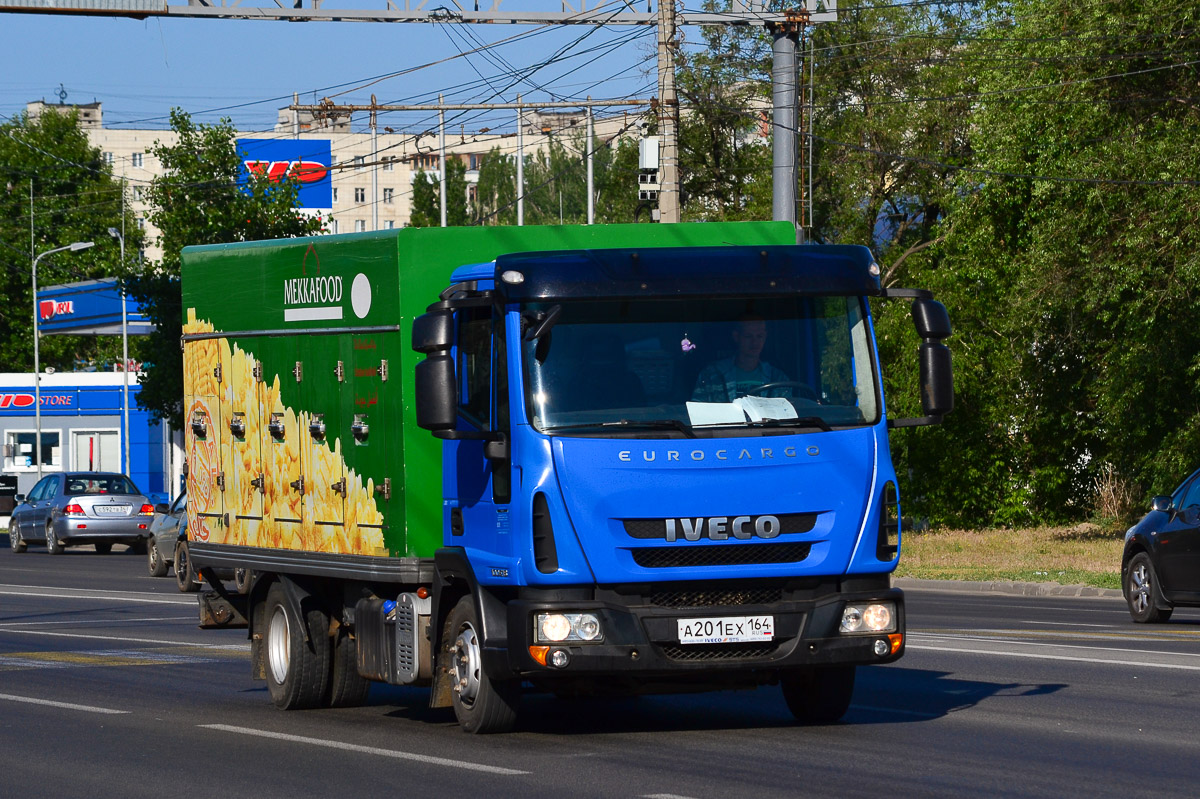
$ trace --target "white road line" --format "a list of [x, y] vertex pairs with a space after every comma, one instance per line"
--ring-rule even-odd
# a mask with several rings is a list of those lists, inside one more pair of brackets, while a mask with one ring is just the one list
[[99, 591], [83, 593], [73, 593], [55, 592], [44, 589], [40, 591], [36, 590], [11, 590], [7, 587], [0, 586], [0, 595], [7, 596], [18, 596], [42, 598], [82, 600], [102, 600], [106, 602], [124, 602], [150, 604], [196, 605], [197, 600], [193, 598], [177, 598], [155, 594], [146, 594], [142, 595], [130, 594], [121, 595]]
[[0, 694], [0, 700], [10, 701], [87, 712], [102, 714], [128, 714], [132, 711], [120, 710], [39, 699], [5, 694]]
[[149, 622], [174, 621], [192, 621], [196, 619], [195, 614], [185, 616], [132, 618], [106, 619], [91, 619], [59, 621], [14, 622], [0, 621], [0, 629], [7, 629], [19, 627], [36, 627], [52, 625], [72, 625], [79, 626], [93, 624], [129, 624]]
[[1070, 627], [1086, 627], [1111, 628], [1114, 626], [1110, 624], [1082, 623], [1059, 622], [1053, 621], [1024, 620], [1018, 623], [1023, 624], [1044, 625]]
[[236, 645], [223, 645], [174, 640], [152, 639], [112, 636], [78, 633], [62, 633], [46, 631], [8, 629], [3, 632], [21, 635], [36, 635], [54, 637], [88, 639], [174, 646], [221, 650], [242, 651], [248, 651], [250, 646], [249, 642]]
[[[1043, 653], [994, 650], [906, 644], [907, 649], [954, 653], [1023, 658], [1027, 659], [1063, 661], [1148, 668], [1200, 671], [1200, 665], [1192, 665], [1171, 663], [1061, 655]], [[1095, 651], [1120, 651], [1095, 648]], [[1177, 656], [1173, 653], [1161, 653]]]
[[418, 754], [401, 751], [352, 744], [341, 742], [221, 724], [197, 725], [202, 728], [305, 744], [347, 751], [413, 761], [434, 765], [510, 776], [530, 774], [530, 772], [519, 770], [474, 763], [453, 759]]

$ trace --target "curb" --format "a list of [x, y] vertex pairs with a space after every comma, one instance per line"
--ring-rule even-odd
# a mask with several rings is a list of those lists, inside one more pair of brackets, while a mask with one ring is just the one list
[[937, 580], [900, 577], [893, 579], [893, 586], [906, 590], [918, 590], [971, 593], [994, 593], [1004, 595], [1058, 597], [1123, 598], [1123, 593], [1118, 589], [1106, 589], [1081, 585], [1062, 585], [1055, 583], [1046, 583], [999, 581], [980, 582], [953, 580]]

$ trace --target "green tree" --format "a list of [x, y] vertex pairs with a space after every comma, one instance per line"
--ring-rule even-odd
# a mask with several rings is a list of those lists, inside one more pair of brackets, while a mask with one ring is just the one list
[[170, 125], [177, 138], [174, 144], [157, 143], [150, 149], [164, 167], [161, 175], [153, 180], [147, 196], [152, 207], [149, 219], [161, 231], [162, 261], [131, 279], [130, 291], [141, 303], [158, 330], [144, 342], [143, 357], [150, 364], [142, 378], [138, 405], [177, 427], [182, 427], [182, 361], [179, 349], [179, 332], [183, 317], [179, 280], [181, 251], [184, 246], [312, 235], [322, 231], [322, 221], [295, 211], [298, 183], [290, 179], [272, 183], [267, 176], [252, 176], [244, 182], [240, 175], [241, 156], [236, 148], [237, 132], [228, 118], [214, 125], [194, 123], [188, 114], [176, 108], [170, 113]]
[[[0, 292], [8, 301], [6, 310], [0, 314], [0, 359], [12, 370], [33, 370], [33, 309], [31, 263], [35, 255], [78, 241], [94, 241], [96, 247], [77, 254], [63, 253], [43, 258], [38, 265], [38, 288], [88, 279], [123, 276], [134, 259], [122, 266], [117, 243], [106, 231], [111, 227], [125, 230], [128, 251], [136, 253], [142, 237], [129, 215], [122, 224], [121, 182], [115, 180], [99, 149], [90, 145], [74, 111], [48, 109], [34, 121], [23, 114], [0, 126], [0, 267]], [[44, 336], [39, 343], [40, 364], [62, 370], [102, 368], [121, 360], [120, 338], [109, 336], [53, 336]], [[31, 232], [31, 183], [33, 219]]]
[[475, 223], [486, 225], [516, 225], [516, 187], [515, 162], [503, 154], [499, 148], [493, 148], [484, 158], [479, 170], [475, 214]]
[[[414, 179], [410, 218], [410, 227], [434, 227], [441, 225], [441, 197], [438, 173], [427, 173], [420, 169]], [[463, 226], [473, 223], [472, 211], [467, 199], [466, 165], [458, 157], [449, 157], [446, 164], [446, 178], [447, 196], [446, 217], [448, 226]]]

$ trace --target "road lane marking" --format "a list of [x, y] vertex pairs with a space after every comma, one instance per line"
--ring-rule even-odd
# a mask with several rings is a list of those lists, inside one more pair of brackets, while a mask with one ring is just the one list
[[531, 772], [433, 756], [423, 755], [413, 753], [295, 735], [221, 724], [197, 725], [202, 728], [273, 739], [360, 753], [413, 761], [432, 765], [483, 772], [508, 776], [525, 775]]
[[132, 711], [121, 710], [76, 704], [5, 694], [0, 694], [0, 700], [31, 704], [101, 714], [128, 714]]
[[27, 669], [57, 669], [73, 667], [175, 665], [219, 662], [216, 658], [191, 655], [140, 650], [90, 650], [63, 652], [29, 652], [0, 654], [0, 671]]
[[150, 622], [175, 621], [195, 621], [196, 617], [192, 615], [185, 616], [131, 618], [105, 619], [78, 619], [62, 621], [46, 621], [20, 622], [0, 621], [0, 630], [18, 627], [32, 627], [54, 625], [122, 624], [130, 624]]
[[234, 645], [228, 644], [211, 644], [186, 641], [176, 641], [160, 639], [151, 639], [81, 633], [66, 633], [49, 631], [14, 629], [6, 629], [2, 632], [17, 635], [30, 635], [54, 637], [85, 639], [94, 639], [130, 643], [136, 643], [182, 647], [192, 647], [201, 649], [222, 650], [245, 652], [249, 650], [250, 646], [249, 642]]
[[1061, 622], [1053, 621], [1021, 620], [1020, 624], [1048, 625], [1072, 627], [1084, 627], [1111, 628], [1112, 624], [1084, 623]]
[[97, 590], [80, 593], [68, 593], [69, 589], [58, 589], [23, 586], [0, 585], [0, 596], [16, 596], [42, 598], [76, 600], [102, 600], [106, 602], [124, 602], [148, 604], [196, 605], [197, 601], [194, 597], [190, 598], [148, 593], [140, 594], [129, 592], [112, 592]]
[[[989, 655], [1040, 660], [1047, 660], [1165, 669], [1200, 671], [1200, 664], [1195, 665], [1183, 663], [1153, 662], [1128, 659], [1105, 658], [1032, 652], [1020, 652], [1005, 650], [981, 649], [972, 649], [960, 647], [937, 646], [906, 643], [906, 649], [978, 655]], [[1169, 657], [1183, 657], [1194, 658], [1194, 656], [1160, 652], [1144, 652], [1136, 650], [1122, 650], [1093, 647], [1064, 647], [1063, 648], [1089, 649], [1100, 652], [1128, 651], [1143, 655], [1161, 655]]]

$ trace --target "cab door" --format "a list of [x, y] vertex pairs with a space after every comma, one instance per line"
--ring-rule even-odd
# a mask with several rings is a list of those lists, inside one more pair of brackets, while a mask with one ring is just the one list
[[[505, 570], [510, 567], [513, 548], [509, 510], [511, 488], [507, 462], [500, 466], [485, 457], [485, 441], [468, 439], [447, 442], [446, 462], [456, 466], [446, 470], [445, 481], [448, 535], [444, 543], [448, 546], [462, 546], [469, 549], [477, 574], [487, 574], [489, 564]], [[459, 380], [459, 427], [466, 430], [507, 432], [507, 389], [504, 378], [506, 372], [502, 322], [494, 319], [490, 307], [464, 309], [459, 313], [455, 370]]]

